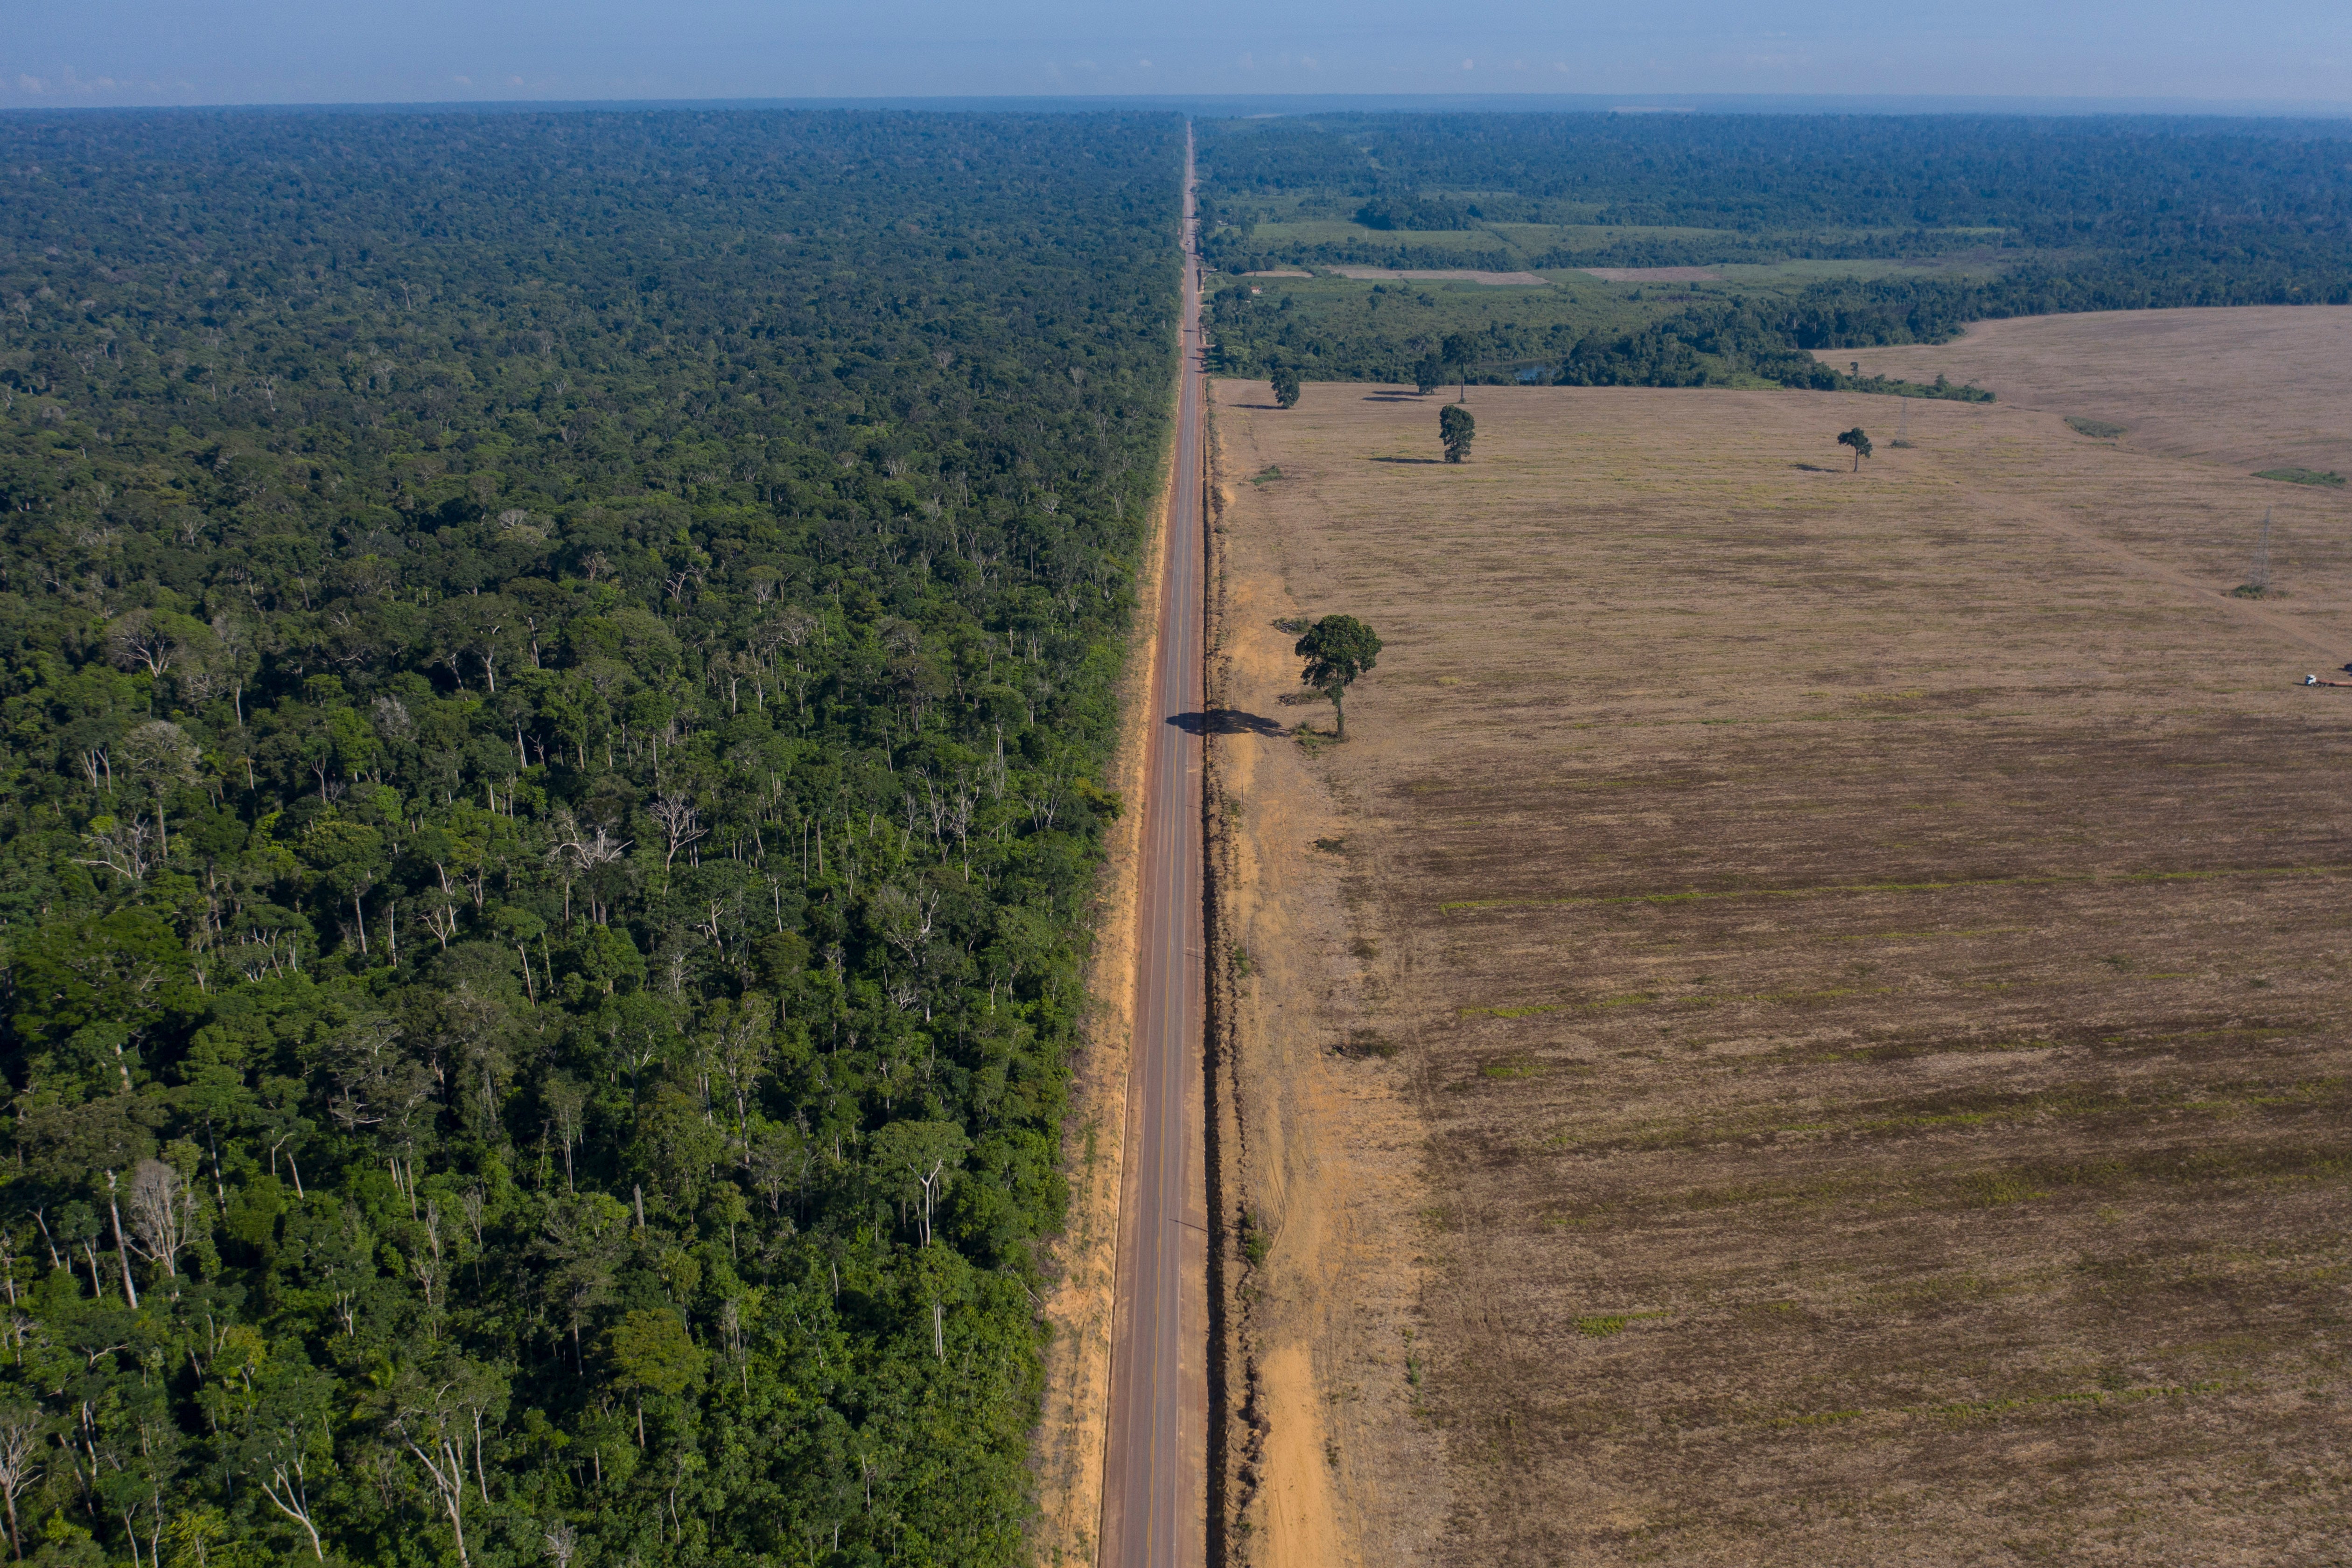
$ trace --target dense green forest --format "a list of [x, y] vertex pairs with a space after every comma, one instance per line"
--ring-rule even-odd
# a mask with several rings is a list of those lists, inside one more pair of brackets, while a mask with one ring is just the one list
[[1812, 349], [1945, 340], [1970, 319], [2066, 311], [2209, 305], [2352, 302], [2352, 124], [2341, 121], [1916, 117], [1496, 115], [1345, 115], [1211, 122], [1202, 142], [1207, 256], [1227, 272], [1345, 266], [1544, 271], [1564, 285], [1584, 267], [1729, 267], [1721, 287], [1580, 289], [1480, 309], [1490, 320], [1424, 319], [1334, 293], [1223, 291], [1218, 308], [1218, 345], [1232, 368], [1256, 372], [1281, 361], [1325, 375], [1405, 380], [1451, 336], [1488, 331], [1471, 374], [1496, 381], [1538, 367], [1543, 378], [1573, 384], [1848, 384], [1811, 358]]
[[12, 1113], [0, 1231], [0, 1501], [23, 1556], [49, 1563], [993, 1563], [1021, 1558], [1041, 1343], [1033, 1244], [1059, 1222], [1058, 1153], [1089, 893], [1122, 643], [1172, 389], [1181, 123], [1174, 118], [720, 113], [418, 114], [245, 112], [17, 116], [0, 121], [0, 994]]

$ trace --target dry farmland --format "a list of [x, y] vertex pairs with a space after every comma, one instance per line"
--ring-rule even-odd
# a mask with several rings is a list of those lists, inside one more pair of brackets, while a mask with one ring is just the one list
[[[1891, 400], [1795, 392], [1480, 388], [1473, 462], [1435, 464], [1438, 398], [1322, 384], [1281, 413], [1259, 384], [1218, 388], [1223, 556], [1212, 798], [1223, 830], [1234, 1069], [1225, 1198], [1254, 1228], [1230, 1300], [1248, 1421], [1231, 1456], [1237, 1555], [1258, 1564], [2331, 1563], [2350, 1561], [2352, 1119], [2352, 692], [2293, 685], [2352, 659], [2352, 497], [2077, 436], [2052, 411], [1913, 402], [1905, 450]], [[1286, 732], [1330, 710], [1281, 704], [1298, 670], [1274, 620], [1342, 611], [1372, 622], [1386, 652], [1349, 700], [1347, 744]], [[2274, 507], [2270, 598], [2242, 598], [2265, 505]], [[1832, 435], [1860, 423], [1879, 443], [1858, 476]]]
[[2119, 312], [1978, 322], [1952, 344], [1822, 351], [1817, 357], [1840, 366], [1858, 361], [1865, 371], [1928, 382], [1939, 373], [1988, 387], [2005, 403], [2124, 425], [2126, 447], [2215, 463], [2244, 473], [2284, 466], [2352, 474], [2352, 400], [2346, 396], [2344, 368], [2352, 361], [2352, 307], [2265, 307]]

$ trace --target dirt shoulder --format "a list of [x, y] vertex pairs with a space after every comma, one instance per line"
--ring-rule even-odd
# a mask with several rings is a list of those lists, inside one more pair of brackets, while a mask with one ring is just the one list
[[1392, 981], [1378, 906], [1369, 900], [1370, 862], [1345, 841], [1349, 816], [1290, 732], [1303, 721], [1328, 728], [1329, 709], [1283, 706], [1299, 689], [1291, 634], [1273, 626], [1301, 612], [1289, 586], [1289, 537], [1279, 528], [1233, 525], [1235, 479], [1257, 456], [1246, 436], [1237, 450], [1214, 426], [1208, 812], [1213, 861], [1212, 967], [1221, 1098], [1221, 1195], [1229, 1240], [1223, 1297], [1230, 1366], [1225, 1482], [1227, 1562], [1283, 1568], [1414, 1563], [1444, 1512], [1439, 1445], [1415, 1388], [1423, 1260], [1391, 1246], [1398, 1220], [1423, 1206], [1423, 1134], [1406, 1092], [1405, 1069], [1382, 1040], [1381, 996]]
[[[1318, 384], [1289, 412], [1229, 382], [1218, 387], [1227, 579], [1218, 766], [1234, 801], [1235, 1093], [1242, 1189], [1270, 1244], [1237, 1289], [1265, 1427], [1246, 1561], [1568, 1564], [2002, 1564], [2041, 1562], [2342, 1563], [2352, 1460], [2352, 694], [2293, 684], [2352, 658], [2352, 497], [2079, 437], [2046, 410], [1912, 402], [1909, 447], [1891, 446], [1893, 400], [1785, 392], [1473, 388], [1474, 461], [1436, 463], [1436, 397]], [[1321, 712], [1276, 705], [1296, 676], [1277, 620], [1342, 611], [1370, 621], [1387, 646], [1349, 702], [1350, 741], [1310, 747], [1280, 732]], [[2236, 598], [2268, 507], [2273, 598]], [[1832, 436], [1863, 423], [1880, 453], [1854, 475]]]

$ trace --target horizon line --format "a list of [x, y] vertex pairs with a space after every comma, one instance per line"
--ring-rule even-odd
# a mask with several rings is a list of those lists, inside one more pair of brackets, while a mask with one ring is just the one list
[[1438, 112], [1449, 110], [1491, 112], [1752, 114], [1908, 116], [1968, 115], [2030, 118], [2352, 119], [2352, 99], [2189, 99], [2177, 97], [1997, 94], [1630, 93], [1171, 93], [919, 94], [614, 99], [255, 100], [140, 105], [15, 104], [0, 107], [0, 117], [181, 113], [204, 111], [487, 113], [753, 110], [898, 110], [914, 112], [1107, 111], [1123, 108], [1172, 111], [1250, 110], [1223, 118], [1273, 118], [1316, 112]]

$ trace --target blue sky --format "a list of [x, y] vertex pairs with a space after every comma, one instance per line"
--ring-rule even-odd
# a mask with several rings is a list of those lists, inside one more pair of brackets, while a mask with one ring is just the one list
[[370, 0], [48, 0], [16, 6], [0, 44], [0, 106], [1062, 94], [1453, 93], [1966, 95], [2321, 104], [2352, 102], [2352, 3], [1988, 0], [1968, 5], [1834, 0], [1772, 7], [1719, 0], [1652, 0], [1610, 5], [1510, 0], [1197, 0], [1160, 7], [1054, 0], [874, 0], [821, 5], [738, 0], [419, 0], [394, 5]]

